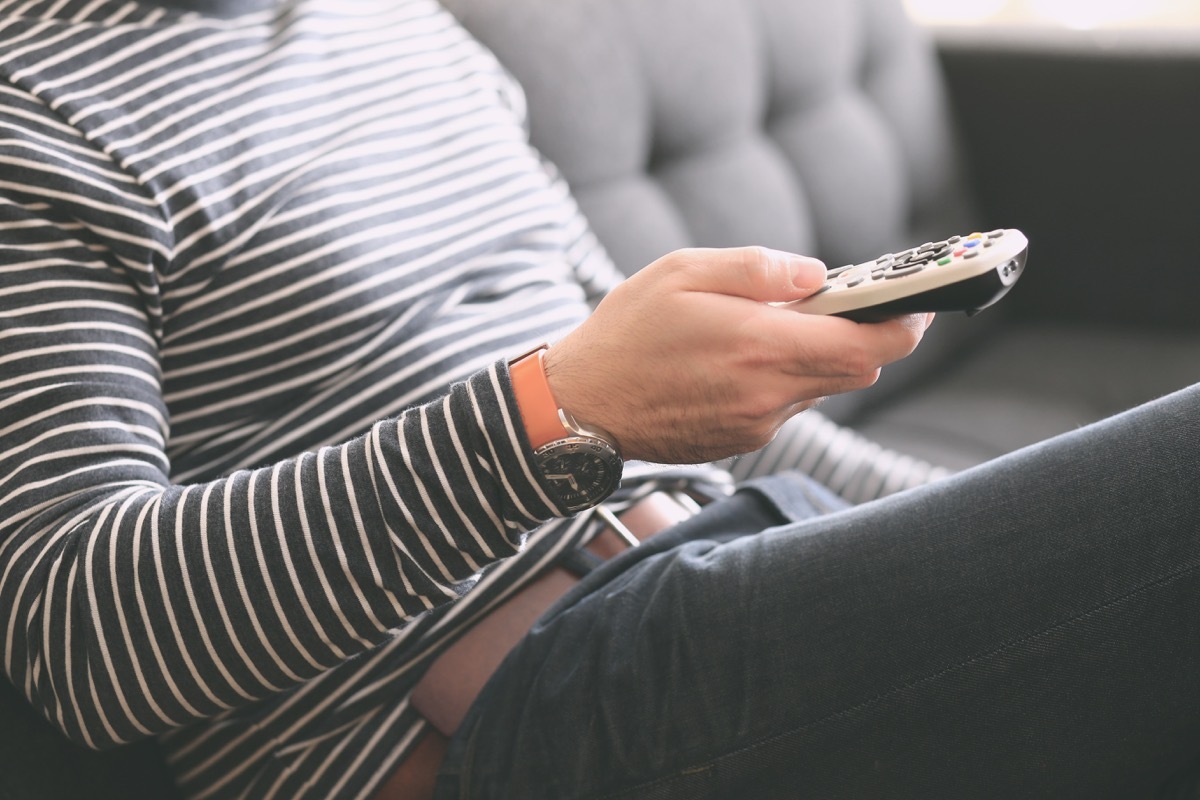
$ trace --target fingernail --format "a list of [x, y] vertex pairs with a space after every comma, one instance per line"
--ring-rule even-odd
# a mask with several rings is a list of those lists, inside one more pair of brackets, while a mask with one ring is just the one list
[[793, 272], [793, 283], [797, 288], [814, 289], [823, 285], [826, 280], [827, 271], [823, 263], [812, 261], [800, 261]]
[[815, 288], [823, 285], [826, 279], [827, 271], [825, 265], [817, 259], [779, 251], [775, 251], [782, 257], [786, 259], [791, 271], [792, 282], [795, 287], [805, 289]]

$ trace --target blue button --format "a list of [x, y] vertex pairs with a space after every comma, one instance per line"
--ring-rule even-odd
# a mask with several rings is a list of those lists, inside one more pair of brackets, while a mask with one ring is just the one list
[[969, 248], [976, 247], [980, 245], [980, 240], [971, 240], [964, 243], [964, 246]]

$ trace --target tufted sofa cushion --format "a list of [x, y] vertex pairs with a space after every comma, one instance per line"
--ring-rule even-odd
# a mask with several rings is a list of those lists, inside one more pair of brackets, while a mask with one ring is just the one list
[[[619, 266], [628, 273], [679, 247], [756, 244], [821, 256], [831, 267], [969, 229], [973, 218], [932, 48], [922, 32], [908, 22], [896, 0], [537, 0], [444, 0], [444, 4], [502, 60], [526, 90], [532, 143], [562, 171], [589, 220]], [[942, 320], [913, 359], [886, 371], [874, 399], [892, 392], [984, 333], [993, 311], [975, 321]], [[860, 392], [826, 404], [826, 412], [843, 419], [873, 397]]]
[[628, 272], [679, 246], [753, 243], [810, 253], [838, 262], [873, 256], [891, 247], [969, 226], [970, 219], [931, 49], [893, 0], [710, 0], [701, 4], [690, 0], [447, 0], [446, 5], [494, 50], [527, 90], [532, 142], [564, 172], [584, 210], [620, 266]]

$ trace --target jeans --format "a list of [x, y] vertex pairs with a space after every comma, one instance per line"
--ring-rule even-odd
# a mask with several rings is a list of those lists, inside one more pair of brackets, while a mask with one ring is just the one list
[[1193, 388], [918, 489], [850, 508], [800, 475], [782, 475], [757, 482], [591, 573], [540, 620], [494, 675], [452, 742], [438, 785], [438, 800], [497, 798], [540, 800], [666, 798], [1137, 798], [1152, 794], [1200, 754], [1200, 388]]

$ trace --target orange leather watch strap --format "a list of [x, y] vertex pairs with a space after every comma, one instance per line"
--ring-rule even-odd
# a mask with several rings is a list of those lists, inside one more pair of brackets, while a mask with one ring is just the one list
[[543, 345], [537, 349], [515, 359], [509, 363], [510, 376], [519, 409], [530, 443], [535, 450], [543, 445], [570, 435], [570, 431], [561, 424], [558, 413], [558, 405], [552, 393], [545, 373], [544, 358], [547, 346]]

